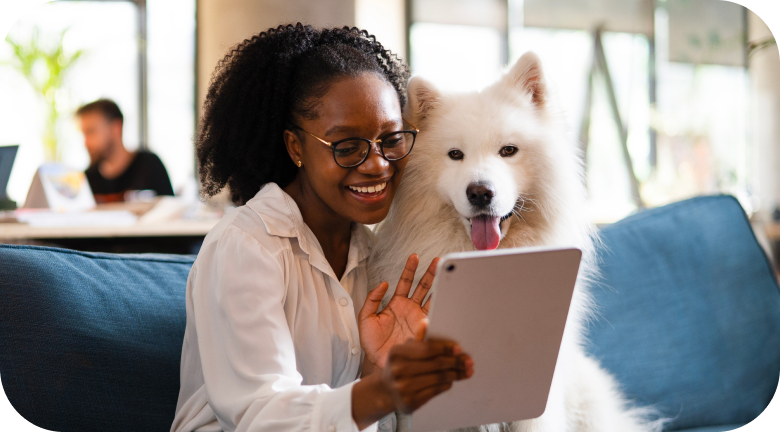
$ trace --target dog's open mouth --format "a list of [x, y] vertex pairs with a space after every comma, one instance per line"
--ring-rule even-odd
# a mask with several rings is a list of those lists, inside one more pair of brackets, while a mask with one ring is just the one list
[[479, 215], [470, 219], [471, 225], [471, 236], [474, 246], [479, 250], [492, 250], [498, 247], [501, 237], [501, 222], [509, 218], [512, 212], [502, 217], [490, 215]]

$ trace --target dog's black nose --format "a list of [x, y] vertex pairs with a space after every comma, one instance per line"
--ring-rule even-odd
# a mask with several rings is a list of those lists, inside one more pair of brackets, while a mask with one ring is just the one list
[[468, 200], [471, 204], [478, 208], [483, 208], [489, 205], [494, 195], [494, 190], [489, 185], [481, 183], [472, 183], [467, 188], [466, 192]]

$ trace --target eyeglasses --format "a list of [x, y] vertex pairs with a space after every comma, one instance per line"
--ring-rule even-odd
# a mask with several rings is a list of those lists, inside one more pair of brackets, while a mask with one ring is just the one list
[[413, 128], [410, 130], [404, 130], [391, 132], [382, 136], [376, 140], [371, 140], [366, 138], [352, 137], [332, 142], [320, 138], [298, 126], [293, 124], [289, 126], [302, 131], [326, 145], [330, 146], [332, 150], [335, 162], [340, 166], [344, 168], [350, 168], [355, 167], [363, 163], [367, 158], [370, 152], [371, 144], [375, 143], [379, 145], [380, 152], [385, 159], [389, 161], [396, 161], [404, 158], [411, 152], [419, 129], [404, 119], [402, 120]]

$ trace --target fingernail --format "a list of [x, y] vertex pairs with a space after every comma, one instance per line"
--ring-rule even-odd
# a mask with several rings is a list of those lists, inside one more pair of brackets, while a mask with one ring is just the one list
[[468, 368], [473, 368], [474, 364], [473, 360], [471, 358], [467, 358], [465, 362], [465, 366]]
[[456, 344], [452, 347], [452, 351], [453, 355], [457, 355], [461, 353], [462, 351], [462, 350], [460, 346]]

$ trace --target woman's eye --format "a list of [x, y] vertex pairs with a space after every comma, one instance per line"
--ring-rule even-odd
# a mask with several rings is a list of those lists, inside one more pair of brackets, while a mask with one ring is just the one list
[[517, 153], [518, 149], [514, 146], [505, 146], [503, 147], [502, 147], [499, 153], [501, 157], [508, 157], [512, 156]]
[[464, 155], [460, 150], [454, 149], [448, 152], [448, 154], [451, 159], [456, 160], [462, 160], [464, 156]]

